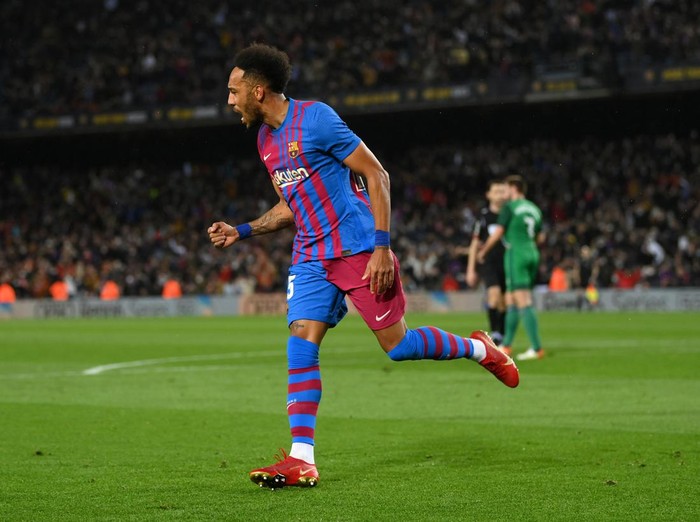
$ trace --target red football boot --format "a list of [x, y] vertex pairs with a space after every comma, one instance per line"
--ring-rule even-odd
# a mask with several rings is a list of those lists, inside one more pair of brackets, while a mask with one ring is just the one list
[[470, 338], [482, 341], [486, 348], [486, 357], [479, 363], [485, 368], [493, 374], [493, 375], [507, 386], [513, 388], [517, 387], [519, 383], [519, 371], [513, 360], [507, 355], [498, 349], [493, 341], [485, 331], [478, 330], [471, 333]]
[[313, 487], [317, 485], [319, 480], [319, 475], [315, 464], [309, 464], [304, 461], [287, 455], [285, 451], [281, 449], [282, 457], [275, 455], [277, 463], [268, 467], [252, 470], [249, 475], [252, 482], [262, 487], [267, 487], [271, 489], [280, 488], [286, 486], [309, 487]]

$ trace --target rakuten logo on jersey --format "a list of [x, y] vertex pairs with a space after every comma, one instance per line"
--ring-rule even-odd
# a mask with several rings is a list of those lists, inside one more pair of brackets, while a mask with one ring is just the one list
[[300, 182], [309, 177], [309, 172], [305, 168], [301, 167], [297, 169], [276, 170], [272, 176], [273, 180], [280, 188]]

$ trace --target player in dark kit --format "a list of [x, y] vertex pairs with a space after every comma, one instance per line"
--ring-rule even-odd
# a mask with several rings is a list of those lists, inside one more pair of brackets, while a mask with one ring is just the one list
[[487, 255], [483, 263], [477, 263], [477, 255], [479, 246], [485, 244], [498, 225], [498, 217], [500, 210], [507, 198], [505, 182], [498, 180], [491, 180], [486, 193], [488, 205], [481, 210], [478, 219], [475, 224], [470, 245], [466, 277], [467, 284], [471, 287], [475, 287], [479, 279], [483, 281], [486, 291], [486, 295], [491, 337], [497, 345], [501, 345], [503, 339], [505, 310], [505, 284], [504, 257], [505, 247], [499, 242]]
[[[399, 263], [390, 248], [390, 206], [389, 175], [369, 149], [346, 125], [330, 107], [320, 102], [294, 100], [283, 95], [290, 76], [291, 67], [286, 54], [266, 45], [255, 44], [241, 51], [235, 58], [228, 84], [229, 94], [228, 103], [248, 127], [259, 124], [258, 153], [267, 170], [278, 197], [278, 203], [256, 220], [236, 226], [217, 221], [208, 228], [209, 239], [218, 248], [228, 247], [249, 236], [269, 233], [291, 226], [296, 227], [287, 291], [289, 337], [287, 342], [288, 376], [287, 409], [292, 437], [290, 456], [283, 455], [276, 464], [250, 471], [251, 480], [262, 487], [314, 486], [319, 482], [314, 453], [316, 416], [321, 396], [321, 377], [319, 367], [319, 347], [328, 329], [337, 325], [347, 312], [345, 296], [350, 298], [388, 356], [395, 361], [426, 359], [440, 360], [462, 358], [474, 359], [510, 388], [519, 385], [519, 373], [511, 358], [500, 352], [485, 331], [474, 331], [468, 339], [430, 326], [409, 329], [404, 319], [405, 299], [399, 276]], [[358, 174], [366, 180], [366, 185], [359, 182]]]
[[503, 239], [506, 245], [504, 261], [506, 280], [506, 302], [508, 309], [506, 315], [506, 329], [503, 342], [504, 350], [510, 350], [521, 316], [532, 347], [515, 357], [519, 360], [541, 359], [546, 353], [542, 348], [536, 311], [533, 305], [532, 290], [535, 284], [540, 257], [538, 245], [544, 242], [544, 233], [542, 229], [542, 212], [534, 203], [525, 198], [527, 185], [521, 176], [513, 175], [506, 178], [509, 201], [500, 212], [496, 229], [479, 251], [478, 257], [483, 260], [490, 250]]

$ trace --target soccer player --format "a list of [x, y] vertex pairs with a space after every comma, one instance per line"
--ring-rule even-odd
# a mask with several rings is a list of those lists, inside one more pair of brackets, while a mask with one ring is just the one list
[[399, 264], [390, 247], [390, 192], [389, 175], [371, 151], [346, 125], [332, 109], [323, 103], [290, 99], [283, 94], [290, 77], [291, 66], [285, 53], [270, 46], [255, 44], [237, 53], [228, 82], [229, 104], [247, 127], [259, 124], [258, 153], [267, 170], [279, 200], [271, 209], [253, 221], [235, 226], [216, 221], [208, 229], [210, 240], [217, 248], [226, 248], [247, 237], [269, 233], [291, 226], [296, 227], [287, 291], [289, 336], [287, 344], [288, 372], [288, 394], [287, 407], [292, 437], [291, 452], [273, 465], [251, 471], [250, 479], [262, 487], [276, 487], [280, 485], [314, 486], [318, 481], [314, 450], [316, 416], [321, 394], [321, 376], [319, 370], [319, 347], [329, 328], [336, 326], [346, 313], [345, 295], [350, 298], [388, 356], [395, 361], [426, 359], [440, 360], [466, 358], [478, 362], [507, 386], [516, 387], [519, 382], [518, 369], [509, 357], [500, 352], [485, 331], [473, 331], [468, 339], [431, 326], [409, 329], [404, 319], [405, 298], [399, 277]]
[[540, 257], [537, 244], [541, 244], [545, 240], [542, 230], [542, 214], [539, 208], [525, 197], [527, 185], [521, 176], [513, 175], [506, 178], [506, 182], [510, 201], [504, 205], [499, 214], [497, 226], [479, 252], [479, 260], [484, 261], [486, 256], [503, 237], [506, 245], [504, 264], [506, 280], [506, 300], [505, 335], [502, 348], [506, 353], [510, 353], [511, 347], [521, 317], [532, 347], [515, 357], [519, 360], [541, 359], [545, 354], [541, 344], [537, 316], [533, 305], [532, 292], [536, 279]]
[[477, 263], [477, 255], [479, 246], [485, 243], [491, 233], [496, 229], [499, 212], [506, 201], [506, 184], [501, 180], [490, 180], [485, 196], [489, 204], [481, 209], [479, 217], [475, 224], [469, 249], [469, 254], [466, 275], [467, 284], [471, 287], [475, 287], [480, 277], [486, 289], [487, 306], [491, 337], [498, 346], [502, 345], [504, 327], [505, 311], [505, 305], [504, 294], [505, 290], [504, 249], [502, 242], [497, 243], [486, 256], [483, 263]]

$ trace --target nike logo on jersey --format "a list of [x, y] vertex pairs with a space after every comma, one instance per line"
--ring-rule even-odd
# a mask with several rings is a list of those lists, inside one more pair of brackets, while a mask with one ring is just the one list
[[381, 316], [375, 315], [375, 320], [377, 321], [381, 321], [387, 317], [391, 312], [391, 309], [382, 315]]
[[263, 160], [265, 161], [270, 157], [272, 153], [267, 153], [269, 154], [264, 155]]

